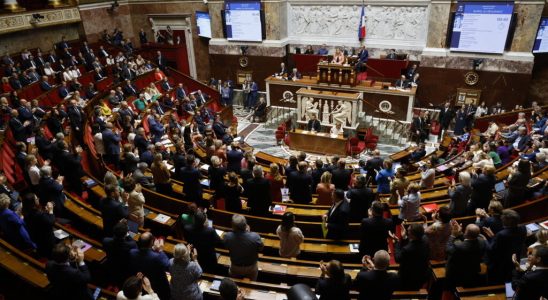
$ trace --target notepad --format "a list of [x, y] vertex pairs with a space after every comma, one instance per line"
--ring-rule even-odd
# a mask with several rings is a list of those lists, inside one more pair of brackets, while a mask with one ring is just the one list
[[161, 223], [165, 223], [169, 221], [170, 217], [163, 214], [159, 214], [153, 219], [156, 221]]
[[349, 244], [349, 249], [351, 253], [359, 253], [359, 244], [357, 243], [352, 243], [354, 244]]
[[55, 238], [59, 239], [57, 240], [62, 240], [70, 236], [69, 235], [69, 234], [63, 230], [62, 229], [58, 229], [53, 231]]
[[209, 167], [209, 165], [207, 164], [202, 164], [200, 167], [200, 169], [204, 171], [208, 171]]
[[223, 237], [222, 236], [224, 233], [224, 231], [217, 229], [215, 229], [215, 231], [219, 237]]
[[85, 186], [89, 188], [94, 186], [98, 184], [92, 179], [88, 179], [84, 181], [84, 184], [87, 185]]
[[220, 286], [221, 282], [220, 280], [214, 280], [209, 288], [211, 290], [215, 291], [219, 291]]
[[538, 224], [534, 223], [531, 223], [526, 225], [526, 228], [533, 233], [534, 233], [540, 229], [540, 226]]
[[201, 185], [208, 187], [210, 186], [210, 182], [209, 179], [201, 179], [200, 182]]

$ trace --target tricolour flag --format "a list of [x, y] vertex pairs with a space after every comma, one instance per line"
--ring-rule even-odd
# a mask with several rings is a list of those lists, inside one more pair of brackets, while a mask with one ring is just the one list
[[365, 9], [365, 5], [362, 4], [362, 7], [360, 21], [359, 26], [358, 37], [360, 41], [364, 40], [366, 36], [366, 32]]

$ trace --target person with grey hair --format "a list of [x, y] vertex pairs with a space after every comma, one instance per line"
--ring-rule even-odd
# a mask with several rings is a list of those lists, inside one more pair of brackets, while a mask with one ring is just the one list
[[356, 276], [353, 283], [354, 287], [358, 290], [359, 294], [358, 299], [364, 299], [387, 300], [391, 299], [392, 293], [400, 287], [400, 281], [397, 273], [387, 272], [390, 262], [390, 254], [385, 250], [377, 250], [372, 258], [366, 254], [362, 259], [363, 268]]
[[467, 205], [472, 193], [471, 180], [471, 176], [469, 172], [459, 172], [459, 179], [460, 185], [456, 186], [454, 180], [448, 190], [448, 195], [451, 199], [449, 206], [452, 216], [455, 217], [465, 216], [466, 214]]
[[64, 176], [58, 176], [57, 179], [52, 178], [52, 169], [50, 165], [45, 165], [40, 169], [40, 173], [41, 177], [39, 182], [37, 195], [40, 200], [40, 205], [45, 205], [49, 202], [54, 203], [54, 214], [58, 217], [62, 216], [64, 208], [65, 196], [63, 192], [63, 184]]
[[264, 178], [263, 174], [263, 170], [261, 166], [255, 165], [252, 171], [253, 177], [247, 180], [244, 191], [248, 198], [248, 207], [250, 207], [252, 214], [257, 215], [264, 215], [268, 214], [269, 208], [271, 205], [270, 186], [270, 182]]
[[197, 260], [197, 252], [190, 244], [188, 248], [185, 244], [180, 243], [174, 246], [173, 258], [169, 261], [169, 271], [172, 277], [171, 278], [170, 286], [171, 290], [171, 299], [175, 300], [178, 299], [199, 300], [203, 299], [202, 292], [199, 287], [197, 282], [202, 274], [202, 270]]
[[236, 278], [248, 278], [255, 282], [258, 275], [258, 258], [259, 252], [263, 249], [264, 245], [259, 235], [255, 232], [251, 232], [244, 216], [236, 214], [232, 218], [232, 227], [233, 231], [225, 233], [223, 237], [223, 241], [229, 252], [231, 263], [229, 270], [230, 276]]
[[153, 183], [152, 182], [152, 177], [150, 176], [145, 175], [145, 173], [148, 167], [148, 164], [144, 162], [141, 162], [137, 164], [137, 169], [133, 172], [132, 176], [136, 183], [138, 183], [145, 188], [149, 189], [153, 189], [155, 188]]

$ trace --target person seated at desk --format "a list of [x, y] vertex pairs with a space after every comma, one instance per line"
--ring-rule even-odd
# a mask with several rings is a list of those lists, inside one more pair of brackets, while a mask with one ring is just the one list
[[419, 84], [419, 73], [415, 73], [412, 79], [408, 80], [407, 83], [407, 88], [417, 87]]
[[307, 126], [307, 130], [310, 131], [319, 132], [321, 129], [321, 124], [319, 120], [317, 120], [317, 118], [315, 114], [311, 114], [310, 119], [308, 122]]
[[331, 63], [334, 64], [339, 64], [341, 65], [345, 63], [346, 59], [343, 52], [339, 49], [341, 48], [337, 48], [334, 55], [332, 60]]
[[417, 66], [418, 68], [417, 64], [413, 64], [406, 72], [406, 75], [405, 75], [407, 79], [412, 79], [414, 76], [416, 72], [417, 74]]
[[282, 77], [288, 74], [288, 71], [286, 67], [284, 62], [283, 61], [280, 65], [280, 71], [277, 73], [275, 74], [278, 76], [282, 76]]
[[386, 59], [395, 60], [397, 59], [396, 50], [394, 49], [390, 49], [387, 54], [386, 57]]
[[288, 74], [288, 79], [293, 80], [301, 79], [302, 78], [302, 74], [296, 69], [298, 68], [293, 68], [291, 73]]
[[330, 130], [330, 135], [335, 136], [342, 135], [344, 131], [343, 127], [342, 129], [342, 124], [339, 122], [337, 122], [334, 127], [333, 125]]
[[368, 61], [368, 57], [369, 55], [368, 51], [365, 46], [362, 46], [358, 54], [358, 64], [362, 64], [367, 62]]
[[322, 44], [322, 45], [318, 50], [317, 54], [320, 55], [328, 55], [329, 50], [327, 48], [326, 44]]
[[306, 49], [304, 53], [304, 54], [309, 55], [315, 54], [314, 53], [314, 52], [311, 45], [308, 45], [306, 48]]
[[405, 75], [401, 75], [400, 79], [398, 79], [395, 83], [395, 87], [401, 89], [402, 89], [406, 88], [408, 84], [406, 83], [408, 82]]

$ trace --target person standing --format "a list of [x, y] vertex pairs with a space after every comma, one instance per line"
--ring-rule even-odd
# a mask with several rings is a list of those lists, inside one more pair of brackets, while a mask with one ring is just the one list
[[196, 250], [181, 243], [174, 246], [173, 258], [169, 262], [169, 271], [171, 275], [170, 287], [171, 289], [171, 299], [176, 300], [176, 299], [199, 300], [203, 300], [202, 292], [198, 285], [198, 281], [202, 274], [202, 270], [197, 260], [197, 254]]
[[278, 226], [276, 233], [280, 240], [280, 245], [279, 254], [281, 257], [288, 258], [297, 257], [300, 253], [300, 246], [304, 240], [304, 237], [301, 230], [294, 225], [295, 218], [292, 212], [285, 212], [282, 218], [281, 225]]
[[390, 261], [390, 254], [385, 250], [380, 250], [375, 253], [373, 259], [369, 256], [364, 256], [362, 260], [363, 268], [356, 276], [354, 283], [354, 288], [358, 290], [359, 293], [358, 300], [390, 300], [394, 291], [398, 289], [400, 284], [400, 280], [396, 274], [391, 272], [387, 272]]
[[343, 265], [338, 260], [331, 260], [328, 264], [320, 263], [321, 275], [316, 285], [315, 293], [319, 295], [319, 300], [325, 300], [336, 299], [345, 300], [350, 299], [351, 277], [345, 273]]
[[411, 224], [407, 231], [402, 227], [401, 239], [399, 239], [395, 246], [396, 251], [395, 260], [400, 264], [398, 274], [401, 279], [402, 286], [400, 287], [404, 290], [417, 290], [421, 288], [427, 280], [430, 274], [429, 255], [429, 248], [427, 243], [423, 240], [424, 232], [424, 228], [422, 224]]
[[224, 234], [223, 239], [225, 246], [229, 251], [231, 265], [229, 269], [230, 276], [236, 278], [248, 278], [253, 281], [256, 281], [258, 276], [258, 258], [259, 252], [263, 249], [264, 245], [259, 235], [255, 232], [251, 232], [244, 216], [236, 214], [232, 218], [232, 232], [228, 232]]
[[260, 165], [253, 166], [252, 174], [253, 178], [248, 179], [246, 183], [244, 192], [248, 198], [248, 205], [251, 209], [251, 213], [255, 215], [266, 215], [270, 206], [272, 202], [270, 195], [270, 182], [264, 178], [263, 174], [263, 170]]
[[378, 201], [374, 201], [368, 211], [369, 217], [362, 220], [360, 228], [360, 239], [359, 252], [361, 256], [367, 255], [368, 256], [374, 255], [378, 250], [388, 250], [388, 245], [387, 238], [390, 236], [394, 226], [392, 220], [383, 217], [384, 207], [382, 203]]
[[89, 300], [93, 299], [90, 293], [87, 285], [91, 279], [91, 275], [87, 266], [84, 261], [84, 254], [83, 250], [75, 246], [71, 247], [64, 242], [60, 242], [52, 249], [52, 259], [47, 261], [45, 272], [51, 285], [51, 294], [53, 299], [64, 300]]
[[344, 236], [348, 227], [349, 217], [349, 206], [348, 202], [344, 199], [344, 191], [340, 189], [336, 189], [333, 195], [333, 203], [327, 214], [323, 216], [323, 219], [326, 224], [327, 232], [326, 239], [334, 239], [338, 240], [343, 239]]

